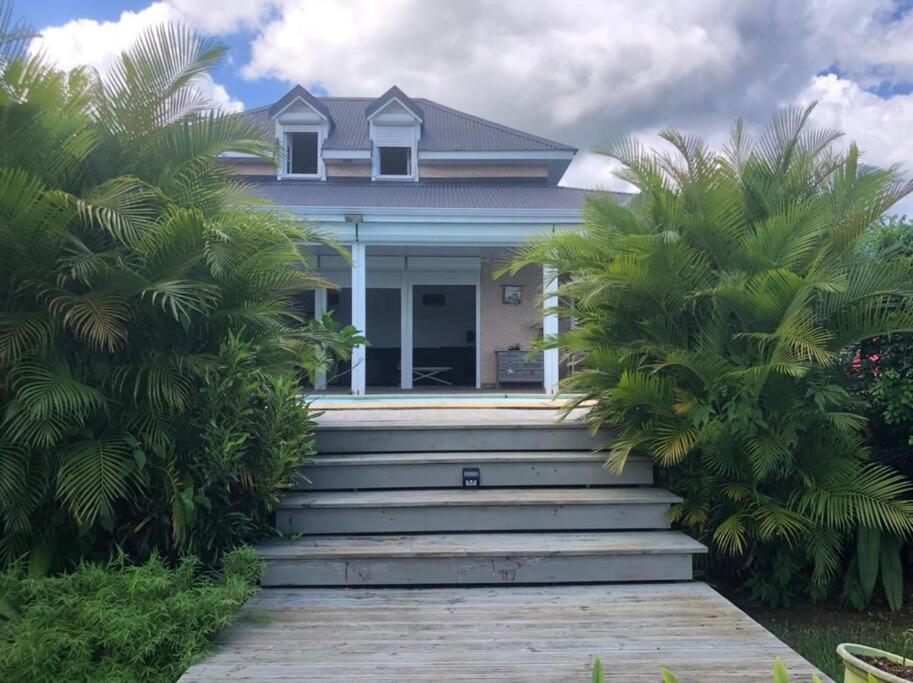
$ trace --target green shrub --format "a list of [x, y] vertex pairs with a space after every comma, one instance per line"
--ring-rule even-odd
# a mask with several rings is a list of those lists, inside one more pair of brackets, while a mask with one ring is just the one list
[[0, 9], [0, 566], [27, 555], [37, 571], [59, 568], [119, 544], [137, 558], [156, 550], [172, 558], [191, 551], [212, 562], [226, 548], [262, 533], [268, 511], [299, 458], [311, 452], [312, 423], [295, 390], [300, 375], [346, 352], [356, 338], [352, 329], [332, 330], [326, 320], [305, 324], [295, 313], [296, 296], [322, 282], [311, 270], [312, 260], [303, 245], [323, 241], [312, 229], [255, 202], [219, 158], [225, 151], [246, 152], [272, 160], [275, 143], [243, 119], [214, 111], [193, 84], [217, 65], [224, 49], [177, 26], [148, 29], [102, 78], [88, 69], [60, 73], [27, 52], [27, 35], [13, 31], [9, 13]]
[[548, 262], [571, 277], [559, 287], [559, 313], [576, 319], [577, 326], [546, 343], [585, 358], [561, 388], [595, 404], [588, 414], [594, 426], [611, 426], [617, 437], [606, 445], [609, 465], [620, 470], [635, 451], [654, 458], [666, 485], [684, 497], [673, 518], [711, 545], [711, 570], [743, 580], [759, 569], [776, 571], [778, 548], [790, 553], [790, 575], [800, 582], [797, 590], [819, 598], [829, 591], [848, 562], [846, 550], [862, 526], [902, 537], [913, 531], [913, 485], [895, 471], [870, 461], [859, 403], [841, 385], [836, 368], [840, 354], [875, 336], [913, 330], [913, 267], [903, 259], [873, 266], [853, 248], [875, 219], [913, 189], [893, 172], [861, 165], [857, 148], [837, 148], [835, 132], [808, 129], [810, 109], [780, 112], [757, 142], [738, 123], [726, 151], [712, 152], [702, 141], [669, 130], [662, 134], [675, 154], [649, 153], [629, 140], [606, 151], [624, 164], [623, 176], [641, 190], [624, 206], [605, 196], [589, 199], [583, 233], [566, 232], [522, 249], [514, 266]]
[[209, 649], [211, 637], [235, 619], [241, 606], [256, 590], [256, 584], [263, 570], [262, 562], [251, 548], [238, 548], [225, 556], [224, 569], [218, 576], [204, 572], [198, 560], [186, 557], [171, 569], [157, 556], [142, 565], [131, 565], [123, 555], [103, 566], [85, 563], [72, 573], [60, 577], [26, 578], [12, 573], [0, 574], [0, 592], [16, 612], [12, 619], [0, 620], [0, 668], [8, 680], [25, 683], [32, 681], [175, 681], [186, 668]]

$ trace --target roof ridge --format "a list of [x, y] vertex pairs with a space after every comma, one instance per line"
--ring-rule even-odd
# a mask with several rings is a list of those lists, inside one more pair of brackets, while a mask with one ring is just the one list
[[433, 100], [426, 98], [415, 98], [415, 99], [453, 114], [497, 130], [508, 132], [528, 140], [547, 144], [561, 149], [578, 151], [575, 148], [560, 142], [539, 136], [487, 119], [447, 106]]

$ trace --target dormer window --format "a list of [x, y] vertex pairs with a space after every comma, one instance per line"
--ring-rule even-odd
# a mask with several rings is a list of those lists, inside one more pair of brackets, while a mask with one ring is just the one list
[[319, 132], [286, 132], [287, 175], [311, 175], [316, 176], [319, 172]]
[[275, 124], [276, 136], [280, 155], [278, 173], [280, 179], [284, 177], [312, 179], [325, 179], [325, 165], [322, 158], [322, 147], [335, 125], [327, 106], [301, 86], [296, 86], [269, 109], [269, 115]]
[[379, 176], [384, 177], [412, 177], [412, 147], [405, 147], [383, 146], [377, 148], [379, 159]]
[[418, 145], [422, 135], [423, 114], [421, 108], [398, 88], [394, 86], [383, 95], [368, 105], [365, 111], [369, 124], [369, 137], [372, 143], [372, 180], [418, 180]]

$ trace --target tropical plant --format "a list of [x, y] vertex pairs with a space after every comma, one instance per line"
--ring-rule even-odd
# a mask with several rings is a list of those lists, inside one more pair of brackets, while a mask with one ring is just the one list
[[[788, 671], [784, 663], [780, 658], [776, 658], [773, 670], [772, 679], [773, 683], [789, 683], [790, 679]], [[592, 683], [605, 683], [605, 678], [604, 667], [599, 657], [595, 658], [592, 676]], [[662, 668], [661, 673], [663, 683], [678, 683], [679, 679], [670, 671], [666, 668]], [[821, 683], [821, 678], [817, 674], [813, 674], [812, 679], [812, 683]]]
[[625, 203], [598, 194], [588, 200], [583, 231], [568, 231], [523, 247], [511, 267], [547, 262], [570, 276], [560, 284], [558, 314], [574, 318], [577, 326], [544, 342], [578, 358], [578, 372], [563, 381], [562, 390], [576, 394], [568, 409], [593, 401], [588, 417], [593, 427], [612, 427], [616, 437], [606, 445], [608, 465], [619, 471], [635, 451], [654, 458], [668, 486], [685, 498], [673, 511], [674, 519], [710, 544], [714, 569], [744, 576], [762, 555], [787, 547], [807, 570], [812, 597], [821, 597], [846, 564], [845, 549], [861, 526], [902, 537], [913, 531], [912, 483], [893, 470], [870, 461], [863, 434], [865, 421], [858, 403], [835, 378], [838, 354], [874, 336], [913, 330], [913, 267], [904, 259], [872, 267], [853, 247], [877, 217], [913, 189], [892, 170], [863, 165], [856, 146], [838, 147], [839, 132], [809, 128], [810, 108], [779, 112], [758, 140], [737, 122], [728, 147], [714, 152], [701, 140], [670, 130], [661, 133], [671, 152], [647, 152], [633, 140], [623, 140], [600, 151], [623, 163], [622, 177], [640, 190]]
[[327, 284], [314, 274], [305, 244], [324, 241], [312, 228], [257, 203], [219, 159], [227, 151], [245, 152], [272, 159], [275, 144], [242, 118], [214, 110], [195, 84], [218, 63], [225, 49], [176, 25], [148, 29], [102, 76], [84, 68], [63, 74], [26, 52], [28, 31], [12, 22], [9, 7], [0, 11], [0, 565], [29, 553], [36, 570], [118, 543], [138, 553], [200, 551], [213, 560], [225, 548], [260, 533], [277, 489], [289, 480], [297, 458], [310, 452], [313, 426], [297, 394], [298, 360], [313, 373], [334, 354], [345, 355], [356, 335], [303, 321], [295, 313], [295, 298], [307, 289]]
[[155, 555], [144, 564], [134, 565], [122, 554], [103, 564], [82, 563], [74, 572], [58, 577], [27, 577], [19, 570], [0, 575], [0, 595], [7, 605], [6, 616], [0, 611], [0, 668], [10, 680], [23, 683], [45, 681], [176, 681], [187, 667], [211, 649], [211, 637], [235, 620], [243, 603], [256, 592], [264, 561], [248, 546], [226, 554], [223, 569], [217, 573], [207, 572], [198, 560], [186, 557], [172, 568]]

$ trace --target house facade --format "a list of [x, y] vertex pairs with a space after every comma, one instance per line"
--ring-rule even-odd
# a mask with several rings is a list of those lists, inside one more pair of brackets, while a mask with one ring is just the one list
[[547, 265], [525, 268], [514, 276], [494, 277], [513, 249], [532, 237], [580, 224], [586, 191], [557, 186], [576, 152], [574, 148], [458, 111], [426, 99], [412, 99], [395, 86], [378, 98], [316, 97], [299, 85], [275, 103], [243, 113], [277, 138], [281, 156], [278, 168], [252, 157], [232, 155], [226, 161], [251, 184], [256, 194], [295, 216], [310, 221], [351, 250], [351, 263], [328, 249], [317, 249], [319, 272], [340, 289], [317, 291], [302, 304], [303, 310], [317, 316], [330, 309], [340, 322], [353, 325], [367, 336], [369, 346], [356, 348], [351, 362], [318, 379], [318, 389], [339, 387], [355, 394], [401, 388], [466, 386], [478, 388], [499, 386], [553, 393], [563, 371], [557, 350], [525, 360], [533, 340], [558, 332], [559, 319], [540, 315], [557, 286], [556, 273]]

